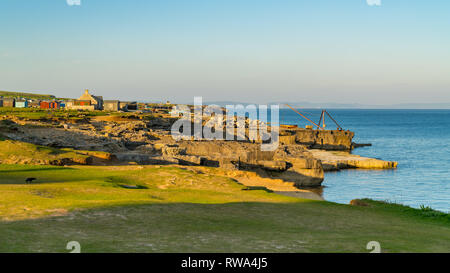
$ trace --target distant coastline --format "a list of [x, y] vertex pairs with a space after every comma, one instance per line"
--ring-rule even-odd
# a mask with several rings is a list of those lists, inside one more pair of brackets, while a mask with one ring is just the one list
[[[407, 103], [387, 105], [373, 105], [353, 103], [352, 104], [336, 103], [322, 103], [300, 102], [296, 103], [288, 102], [269, 102], [265, 104], [271, 105], [276, 104], [280, 105], [280, 108], [289, 108], [285, 105], [288, 104], [295, 108], [312, 109], [369, 109], [392, 110], [450, 110], [450, 103]], [[221, 106], [241, 104], [243, 105], [256, 104], [254, 103], [234, 101], [210, 101], [204, 103], [212, 106], [212, 104]]]

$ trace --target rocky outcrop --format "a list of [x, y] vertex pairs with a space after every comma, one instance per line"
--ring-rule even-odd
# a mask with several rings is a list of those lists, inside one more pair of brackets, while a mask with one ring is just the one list
[[[136, 115], [125, 117], [121, 116], [81, 117], [75, 121], [70, 119], [58, 118], [31, 120], [14, 117], [10, 119], [3, 117], [0, 124], [1, 132], [8, 138], [24, 142], [55, 148], [70, 148], [77, 151], [102, 151], [110, 154], [112, 158], [104, 158], [94, 155], [87, 155], [97, 162], [115, 162], [116, 158], [124, 164], [170, 164], [214, 167], [232, 171], [241, 170], [257, 173], [260, 177], [291, 182], [298, 187], [309, 187], [320, 186], [324, 178], [324, 171], [329, 171], [350, 168], [380, 169], [395, 168], [397, 163], [361, 157], [348, 153], [351, 149], [360, 145], [352, 143], [354, 133], [347, 131], [339, 131], [303, 129], [292, 127], [284, 127], [281, 131], [279, 148], [272, 152], [261, 151], [260, 144], [247, 141], [175, 141], [170, 134], [170, 128], [174, 121], [174, 118], [150, 117]], [[91, 164], [89, 159], [85, 162], [69, 162], [63, 158], [55, 161], [43, 161], [42, 164], [64, 165], [69, 164]], [[251, 126], [257, 126], [258, 122], [245, 119], [246, 131]], [[319, 148], [324, 150], [308, 150], [311, 148]], [[335, 152], [340, 150], [348, 152]]]
[[[282, 145], [277, 151], [271, 152], [261, 151], [260, 144], [241, 141], [183, 141], [177, 142], [171, 138], [168, 128], [172, 121], [163, 122], [162, 119], [143, 120], [136, 118], [125, 120], [121, 118], [113, 117], [103, 118], [97, 117], [87, 122], [77, 123], [68, 123], [62, 122], [57, 125], [50, 121], [36, 121], [20, 120], [22, 126], [18, 126], [18, 130], [10, 132], [8, 136], [16, 140], [54, 148], [71, 148], [77, 150], [102, 151], [114, 154], [117, 160], [126, 163], [135, 162], [135, 164], [171, 164], [215, 167], [227, 170], [245, 170], [256, 173], [262, 177], [292, 182], [298, 187], [313, 186], [320, 186], [324, 178], [323, 169], [320, 161], [314, 159], [308, 151], [300, 145]], [[44, 164], [67, 165], [73, 163], [62, 160], [53, 162], [43, 162]], [[79, 162], [79, 164], [89, 164], [89, 162]]]
[[[304, 129], [293, 127], [282, 127], [280, 134], [280, 146], [276, 151], [270, 152], [261, 151], [260, 140], [253, 143], [244, 137], [247, 141], [176, 141], [172, 138], [170, 130], [175, 119], [168, 117], [155, 117], [136, 114], [135, 116], [112, 116], [90, 117], [80, 116], [76, 119], [54, 118], [31, 120], [16, 117], [10, 118], [0, 117], [0, 133], [10, 139], [59, 149], [70, 148], [76, 153], [88, 150], [78, 156], [51, 158], [3, 157], [4, 163], [65, 165], [80, 164], [145, 164], [162, 165], [173, 164], [186, 166], [211, 167], [230, 173], [243, 172], [253, 174], [265, 183], [275, 183], [293, 185], [298, 188], [320, 186], [324, 179], [324, 171], [333, 171], [350, 168], [380, 169], [397, 168], [397, 163], [362, 157], [348, 153], [355, 147], [364, 146], [351, 143], [355, 133], [347, 131], [339, 131]], [[247, 136], [249, 127], [259, 125], [258, 121], [246, 119], [244, 123]], [[251, 185], [253, 179], [243, 179]], [[224, 126], [223, 121], [219, 126], [219, 132]], [[206, 127], [208, 122], [199, 120]], [[285, 191], [284, 185], [277, 191]], [[322, 150], [309, 150], [313, 148]], [[94, 154], [99, 151], [104, 153]]]
[[281, 131], [280, 141], [284, 144], [299, 144], [304, 145], [311, 149], [338, 150], [345, 151], [349, 151], [353, 149], [352, 142], [355, 133], [349, 131], [331, 130], [318, 130], [295, 128], [297, 129], [286, 129]]
[[250, 170], [256, 172], [262, 177], [277, 179], [292, 182], [299, 187], [311, 187], [320, 186], [324, 179], [324, 173], [321, 162], [313, 157], [304, 147], [297, 145], [285, 145], [273, 152], [269, 152], [261, 151], [259, 145], [255, 144], [239, 142], [216, 141], [200, 142], [185, 141], [179, 143], [179, 147], [182, 147], [186, 154], [193, 155], [203, 158], [201, 161], [203, 165], [208, 164], [213, 167], [215, 162], [217, 167], [229, 169]]
[[339, 152], [335, 151], [333, 152], [321, 150], [310, 150], [311, 154], [322, 162], [323, 167], [325, 171], [337, 171], [343, 169], [350, 169], [354, 168], [365, 169], [392, 169], [397, 168], [398, 164], [397, 162], [387, 161], [376, 159], [363, 157], [346, 152]]

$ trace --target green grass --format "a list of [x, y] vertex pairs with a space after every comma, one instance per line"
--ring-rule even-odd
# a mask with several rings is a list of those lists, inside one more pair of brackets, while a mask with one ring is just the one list
[[51, 95], [39, 94], [32, 93], [16, 92], [4, 91], [0, 91], [0, 97], [2, 96], [8, 98], [13, 98], [20, 97], [30, 99], [44, 99], [42, 100], [49, 99], [55, 99], [55, 96]]
[[[447, 214], [431, 215], [428, 210], [417, 210], [398, 205], [366, 200], [368, 207], [356, 207], [325, 202], [311, 201], [282, 196], [262, 190], [250, 190], [228, 178], [209, 175], [206, 168], [189, 170], [172, 167], [133, 166], [111, 167], [70, 167], [0, 165], [0, 252], [65, 252], [66, 242], [75, 241], [81, 242], [82, 252], [368, 252], [365, 247], [369, 241], [379, 241], [384, 252], [450, 252], [450, 226]], [[37, 183], [32, 185], [23, 184], [27, 177], [37, 177]], [[136, 186], [141, 189], [125, 189], [123, 185]]]
[[[38, 164], [43, 162], [48, 164], [52, 161], [60, 161], [64, 159], [68, 159], [78, 163], [85, 163], [91, 154], [94, 155], [94, 152], [78, 151], [71, 149], [58, 149], [45, 146], [41, 146], [23, 142], [6, 139], [0, 136], [0, 163], [10, 162], [32, 164]], [[97, 152], [100, 154], [105, 154], [107, 153]]]
[[62, 118], [67, 119], [82, 119], [80, 118], [99, 116], [108, 115], [107, 113], [100, 111], [85, 111], [69, 110], [59, 109], [55, 110], [51, 110], [32, 108], [18, 108], [4, 107], [0, 107], [0, 116], [13, 116], [23, 118], [34, 119], [38, 120], [39, 119]]
[[45, 118], [52, 114], [48, 111], [40, 110], [39, 109], [27, 108], [18, 108], [4, 107], [0, 107], [0, 115], [3, 116], [14, 116], [22, 118], [36, 119], [40, 119]]
[[0, 116], [13, 116], [21, 118], [25, 118], [33, 120], [47, 119], [56, 118], [60, 118], [68, 120], [72, 120], [95, 117], [98, 116], [110, 116], [127, 118], [134, 117], [134, 118], [138, 117], [146, 120], [150, 120], [154, 118], [154, 115], [150, 113], [139, 114], [139, 117], [134, 113], [111, 112], [99, 111], [85, 111], [69, 110], [61, 109], [53, 110], [33, 108], [22, 108], [0, 107]]
[[[174, 203], [183, 202], [212, 204], [217, 203], [239, 202], [244, 199], [255, 202], [270, 202], [292, 200], [286, 197], [269, 195], [263, 191], [254, 191], [250, 193], [242, 191], [244, 187], [226, 178], [221, 177], [217, 178], [210, 176], [176, 168], [147, 168], [136, 166], [106, 167], [73, 167], [69, 168], [48, 166], [2, 165], [0, 169], [0, 189], [3, 203], [0, 207], [0, 219], [18, 220], [30, 218], [52, 216], [52, 209], [58, 209], [70, 211], [82, 208], [95, 208], [107, 206], [148, 204], [159, 203]], [[30, 185], [24, 185], [27, 177], [33, 177], [38, 179], [36, 184]], [[133, 190], [123, 189], [122, 185], [140, 186], [146, 190]], [[43, 192], [53, 198], [44, 198], [33, 193], [35, 191]]]
[[403, 215], [417, 217], [425, 219], [432, 219], [450, 225], [450, 214], [435, 210], [430, 207], [422, 205], [420, 209], [416, 209], [406, 206], [399, 204], [388, 202], [379, 202], [367, 199], [362, 200], [362, 201], [372, 205], [372, 206], [376, 206], [381, 209], [383, 208], [386, 210]]

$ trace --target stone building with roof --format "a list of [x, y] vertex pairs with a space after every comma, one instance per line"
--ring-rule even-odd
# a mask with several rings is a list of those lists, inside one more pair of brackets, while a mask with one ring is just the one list
[[103, 97], [101, 96], [90, 95], [89, 90], [85, 90], [84, 94], [79, 98], [76, 100], [69, 101], [66, 105], [66, 109], [75, 110], [87, 110], [91, 111], [98, 110], [103, 110]]

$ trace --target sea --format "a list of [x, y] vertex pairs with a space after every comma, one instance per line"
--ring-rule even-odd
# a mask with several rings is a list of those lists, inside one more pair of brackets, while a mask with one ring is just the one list
[[[416, 208], [424, 206], [445, 212], [450, 212], [450, 110], [396, 110], [326, 109], [341, 126], [356, 133], [354, 143], [370, 143], [374, 146], [355, 149], [352, 153], [363, 156], [398, 162], [398, 168], [394, 170], [344, 170], [337, 172], [326, 172], [323, 193], [324, 200], [340, 203], [347, 204], [354, 199], [367, 198], [398, 203]], [[298, 125], [302, 127], [311, 124], [291, 109], [280, 109], [280, 123]], [[301, 109], [300, 112], [318, 124], [322, 110], [316, 109]], [[335, 129], [336, 125], [330, 118], [326, 119], [327, 129]]]

